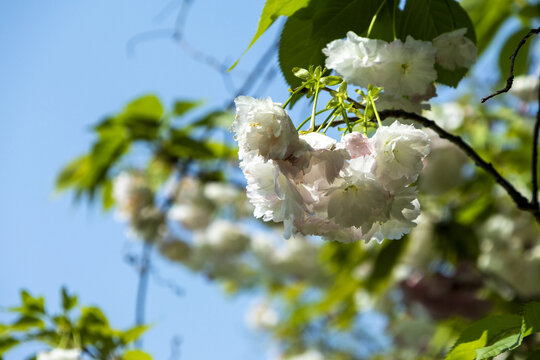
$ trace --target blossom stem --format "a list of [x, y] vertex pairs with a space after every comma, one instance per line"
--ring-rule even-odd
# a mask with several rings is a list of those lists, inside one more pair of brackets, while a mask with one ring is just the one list
[[[317, 132], [319, 132], [323, 127], [330, 119], [334, 115], [337, 110], [337, 108], [335, 108], [317, 129], [316, 133]], [[317, 112], [320, 113], [321, 113], [330, 109], [326, 109], [321, 111]]]
[[296, 89], [295, 89], [287, 100], [282, 106], [283, 109], [285, 109], [290, 102], [291, 102], [293, 97], [302, 90], [304, 89], [304, 86], [301, 86]]
[[368, 39], [370, 35], [375, 23], [378, 16], [378, 15], [382, 9], [386, 2], [386, 0], [383, 0], [380, 5], [376, 11], [372, 18], [369, 26], [367, 32], [366, 37], [368, 37]]
[[378, 112], [376, 108], [375, 102], [372, 96], [368, 92], [368, 96], [373, 108], [374, 113], [376, 117], [379, 127], [382, 127], [382, 125], [380, 117]]
[[399, 0], [394, 0], [393, 15], [393, 19], [392, 23], [393, 27], [392, 26], [393, 33], [393, 37], [395, 41], [397, 38], [396, 23], [396, 19], [397, 11]]
[[342, 113], [349, 132], [350, 133], [352, 133], [353, 132], [351, 127], [350, 124], [347, 113], [346, 109], [343, 106], [342, 111]]
[[335, 113], [334, 115], [327, 125], [323, 131], [323, 132], [325, 135], [327, 131], [334, 121], [336, 119], [337, 115]]
[[316, 85], [315, 90], [314, 101], [312, 110], [311, 121], [309, 129], [310, 133], [311, 132], [315, 130], [315, 124], [316, 108], [318, 99], [319, 91], [319, 87], [320, 86]]
[[[302, 122], [296, 129], [298, 132], [311, 118], [311, 116], [309, 116], [303, 121]], [[324, 109], [319, 111], [314, 115], [318, 115], [327, 111], [331, 109], [324, 108], [326, 109]]]

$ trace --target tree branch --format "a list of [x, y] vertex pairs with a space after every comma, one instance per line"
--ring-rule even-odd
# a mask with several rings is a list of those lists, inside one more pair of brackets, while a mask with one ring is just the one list
[[540, 223], [540, 217], [537, 213], [536, 208], [511, 184], [494, 168], [492, 164], [486, 161], [469, 145], [459, 136], [451, 134], [437, 125], [434, 121], [417, 114], [408, 112], [401, 110], [386, 110], [379, 113], [381, 119], [393, 117], [408, 119], [412, 120], [434, 131], [441, 137], [451, 142], [465, 152], [467, 156], [473, 160], [476, 165], [484, 170], [495, 179], [496, 182], [503, 187], [517, 205], [519, 209], [533, 213]]
[[515, 59], [518, 53], [521, 48], [526, 42], [528, 38], [539, 33], [540, 33], [540, 27], [530, 30], [521, 40], [518, 44], [512, 55], [510, 57], [510, 73], [506, 81], [506, 85], [503, 89], [499, 90], [492, 94], [480, 100], [483, 103], [489, 99], [498, 95], [504, 93], [508, 92], [511, 88], [513, 84], [514, 76], [514, 67]]
[[[433, 130], [441, 137], [451, 142], [463, 151], [467, 156], [473, 160], [476, 165], [488, 173], [498, 184], [502, 186], [515, 203], [519, 209], [530, 213], [535, 217], [536, 221], [540, 223], [540, 212], [537, 205], [527, 199], [507, 180], [496, 170], [492, 164], [486, 161], [469, 145], [459, 136], [451, 134], [439, 126], [433, 121], [415, 113], [407, 112], [403, 110], [386, 110], [378, 112], [381, 120], [391, 117], [406, 119], [411, 120]], [[540, 109], [537, 118], [537, 125], [536, 130], [540, 130]], [[333, 122], [332, 126], [344, 125], [343, 120]], [[356, 117], [350, 117], [349, 121], [355, 121], [359, 119]], [[368, 121], [374, 122], [374, 118]]]

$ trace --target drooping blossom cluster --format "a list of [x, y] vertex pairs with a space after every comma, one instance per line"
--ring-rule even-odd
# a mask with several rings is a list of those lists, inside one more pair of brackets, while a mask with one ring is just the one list
[[465, 36], [467, 29], [464, 28], [442, 34], [431, 41], [421, 41], [408, 36], [404, 42], [398, 39], [391, 42], [361, 37], [352, 32], [348, 32], [346, 39], [339, 39], [331, 42], [322, 50], [326, 57], [326, 67], [334, 70], [349, 83], [366, 88], [368, 84], [385, 88], [378, 105], [381, 110], [392, 109], [401, 109], [414, 112], [419, 112], [426, 107], [422, 102], [428, 100], [436, 95], [434, 83], [437, 79], [437, 72], [435, 68], [435, 63], [448, 70], [453, 70], [458, 67], [468, 68], [475, 62], [477, 50], [473, 42]]
[[410, 184], [415, 182], [422, 167], [422, 161], [429, 152], [429, 139], [424, 132], [413, 127], [395, 122], [390, 126], [379, 127], [371, 139], [355, 131], [343, 137], [340, 142], [320, 133], [309, 133], [301, 136], [295, 131], [291, 120], [283, 108], [270, 100], [241, 96], [236, 99], [237, 108], [236, 118], [232, 126], [239, 148], [240, 165], [247, 179], [247, 195], [254, 207], [254, 215], [266, 221], [284, 222], [286, 236], [296, 233], [307, 235], [320, 235], [330, 240], [345, 242], [365, 240], [399, 239], [412, 228], [419, 213], [416, 188]]

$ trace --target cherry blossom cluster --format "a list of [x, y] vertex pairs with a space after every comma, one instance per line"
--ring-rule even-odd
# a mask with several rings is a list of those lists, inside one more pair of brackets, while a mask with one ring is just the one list
[[357, 132], [347, 134], [339, 142], [323, 134], [314, 132], [299, 135], [286, 111], [280, 105], [268, 99], [256, 99], [241, 95], [236, 100], [236, 118], [231, 128], [239, 145], [240, 166], [247, 180], [247, 196], [255, 208], [254, 215], [266, 221], [283, 222], [285, 227], [285, 238], [296, 232], [305, 235], [319, 235], [331, 240], [349, 242], [362, 239], [367, 242], [371, 240], [399, 239], [413, 227], [420, 212], [416, 188], [412, 185], [416, 180], [421, 169], [423, 160], [429, 152], [429, 138], [422, 130], [396, 122], [389, 126], [379, 127], [371, 138]]
[[254, 208], [247, 202], [246, 195], [238, 187], [228, 183], [212, 182], [203, 183], [197, 177], [187, 176], [172, 182], [165, 190], [169, 194], [171, 206], [164, 208], [156, 207], [156, 195], [143, 173], [135, 171], [126, 171], [119, 174], [114, 180], [113, 195], [117, 208], [117, 218], [128, 223], [130, 237], [143, 240], [154, 244], [161, 254], [171, 261], [182, 264], [194, 272], [201, 273], [210, 278], [223, 280], [240, 287], [249, 286], [254, 282], [254, 275], [260, 280], [272, 282], [284, 282], [290, 279], [308, 280], [314, 283], [321, 283], [326, 277], [317, 260], [318, 247], [300, 236], [285, 242], [276, 234], [271, 231], [259, 232], [248, 231], [242, 222], [243, 218], [251, 217]]
[[436, 63], [446, 70], [453, 70], [460, 68], [468, 68], [476, 61], [477, 49], [473, 42], [465, 36], [467, 29], [462, 28], [457, 30], [440, 35], [431, 41], [415, 40], [409, 35], [404, 42], [398, 39], [391, 42], [361, 37], [352, 32], [348, 32], [346, 39], [339, 39], [331, 42], [322, 50], [326, 57], [326, 67], [334, 70], [344, 78], [348, 83], [366, 88], [368, 84], [385, 88], [378, 102], [378, 106], [381, 110], [390, 109], [401, 109], [414, 112], [419, 112], [426, 107], [422, 102], [428, 100], [436, 95], [434, 83], [437, 79]]

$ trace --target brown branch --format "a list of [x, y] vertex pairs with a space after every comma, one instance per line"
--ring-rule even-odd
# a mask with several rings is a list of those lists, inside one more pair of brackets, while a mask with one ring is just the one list
[[[382, 120], [392, 117], [411, 120], [433, 130], [442, 138], [451, 142], [463, 151], [468, 157], [472, 159], [477, 166], [485, 171], [500, 185], [504, 188], [520, 210], [526, 211], [532, 214], [540, 224], [540, 212], [537, 205], [529, 201], [507, 180], [496, 170], [492, 164], [486, 161], [469, 145], [459, 136], [451, 134], [439, 126], [433, 121], [415, 113], [407, 112], [403, 110], [385, 110], [378, 113]], [[336, 126], [344, 124], [344, 121], [336, 121], [331, 125]], [[350, 117], [349, 121], [355, 121], [359, 119], [356, 117]], [[538, 127], [540, 127], [540, 120], [537, 120]], [[374, 122], [374, 119], [370, 119], [369, 122]], [[540, 110], [537, 118], [540, 118]]]
[[482, 104], [489, 99], [498, 95], [504, 93], [508, 92], [511, 88], [513, 84], [514, 76], [514, 65], [516, 57], [518, 53], [521, 48], [526, 42], [528, 38], [539, 33], [540, 33], [540, 27], [530, 30], [521, 40], [518, 44], [516, 48], [510, 57], [510, 73], [507, 79], [505, 87], [488, 96], [481, 99]]
[[412, 120], [434, 131], [441, 137], [451, 142], [465, 152], [467, 156], [473, 160], [476, 165], [484, 170], [495, 179], [496, 182], [503, 187], [517, 205], [519, 209], [533, 213], [540, 223], [540, 214], [537, 214], [537, 208], [532, 205], [527, 199], [494, 168], [492, 164], [486, 161], [469, 145], [459, 136], [451, 134], [437, 125], [434, 121], [417, 114], [408, 112], [401, 110], [386, 110], [379, 113], [381, 119], [393, 117], [408, 119]]

